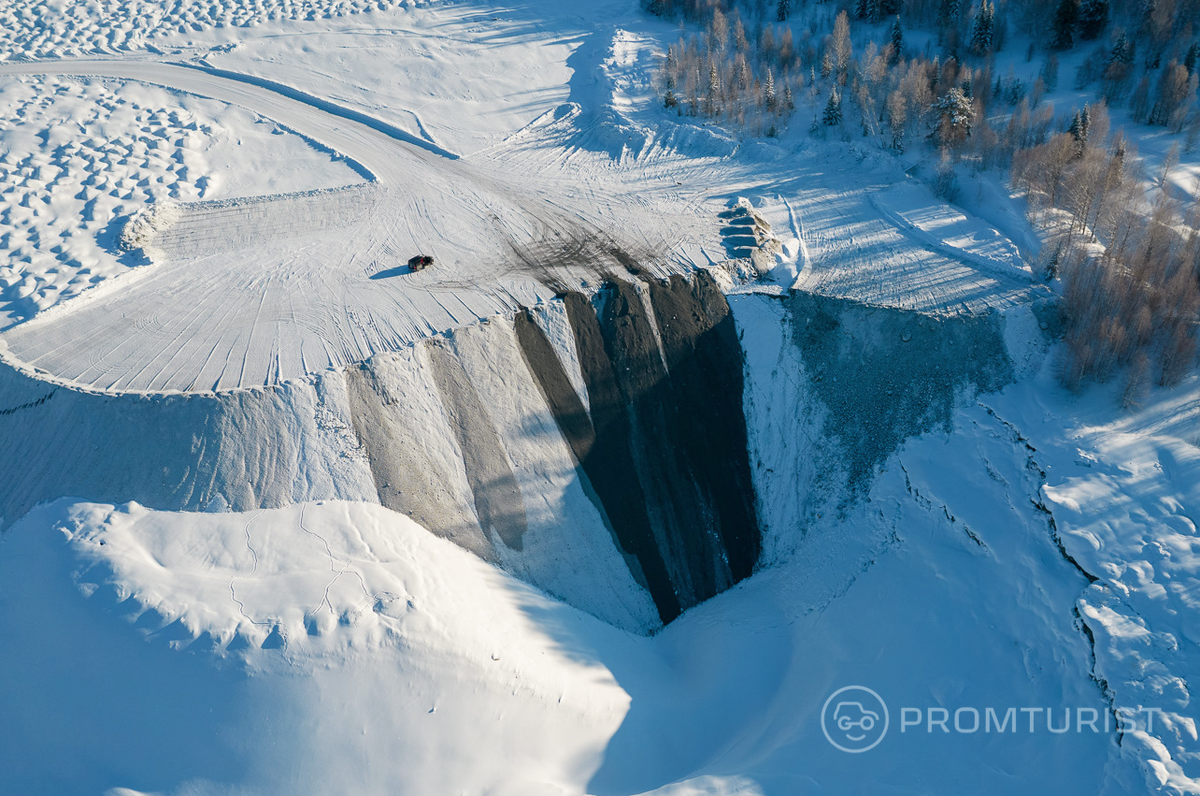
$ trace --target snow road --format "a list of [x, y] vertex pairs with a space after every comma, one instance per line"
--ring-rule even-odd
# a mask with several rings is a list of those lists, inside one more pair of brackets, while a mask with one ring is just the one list
[[[152, 262], [108, 279], [4, 331], [0, 353], [7, 362], [39, 377], [91, 390], [145, 393], [220, 390], [274, 384], [336, 368], [493, 315], [544, 301], [564, 288], [582, 288], [634, 261], [656, 277], [733, 257], [720, 238], [718, 214], [732, 196], [779, 195], [803, 218], [808, 266], [792, 286], [818, 293], [925, 312], [979, 312], [1022, 305], [1030, 299], [1030, 275], [971, 248], [997, 234], [977, 219], [957, 217], [969, 229], [984, 229], [991, 235], [966, 236], [967, 246], [943, 245], [905, 220], [937, 200], [901, 183], [906, 179], [892, 161], [850, 161], [832, 147], [806, 152], [785, 169], [764, 168], [766, 154], [743, 153], [724, 139], [679, 124], [653, 131], [612, 110], [631, 104], [621, 97], [624, 62], [593, 42], [573, 67], [588, 78], [577, 99], [541, 114], [501, 143], [462, 157], [394, 126], [395, 107], [378, 119], [362, 109], [341, 107], [269, 76], [248, 76], [201, 66], [125, 58], [0, 65], [0, 75], [91, 76], [149, 84], [251, 110], [344, 160], [368, 181], [346, 188], [181, 204], [147, 242]], [[403, 264], [417, 252], [436, 257], [436, 267], [413, 274]], [[890, 215], [868, 201], [866, 191], [888, 191]]]
[[[392, 127], [295, 92], [288, 96], [264, 85], [200, 69], [148, 61], [77, 61], [47, 65], [25, 64], [0, 66], [0, 74], [60, 74], [137, 80], [250, 108], [355, 163], [371, 182], [351, 189], [181, 205], [178, 220], [151, 240], [155, 260], [7, 332], [8, 355], [56, 379], [93, 389], [146, 392], [221, 389], [274, 383], [363, 359], [428, 335], [551, 297], [559, 285], [575, 284], [621, 266], [615, 252], [634, 251], [643, 262], [671, 241], [639, 239], [616, 241], [586, 218], [595, 208], [552, 204], [499, 178], [488, 164], [467, 164]], [[438, 265], [416, 275], [403, 265], [415, 253], [433, 254]]]

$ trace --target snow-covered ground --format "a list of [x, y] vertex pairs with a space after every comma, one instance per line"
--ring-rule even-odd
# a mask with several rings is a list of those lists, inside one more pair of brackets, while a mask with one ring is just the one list
[[[1185, 470], [1194, 422], [1162, 424], [1195, 399], [1195, 381], [1131, 419], [1095, 402], [1073, 403], [1036, 380], [957, 411], [952, 432], [937, 430], [910, 440], [883, 467], [865, 503], [810, 517], [806, 534], [781, 537], [762, 572], [648, 638], [628, 635], [520, 583], [397, 514], [359, 503], [324, 502], [246, 513], [198, 514], [62, 501], [40, 508], [7, 533], [0, 564], [0, 628], [16, 649], [38, 647], [42, 666], [15, 655], [0, 656], [1, 704], [27, 730], [1, 749], [0, 764], [18, 791], [89, 793], [120, 786], [138, 793], [406, 793], [779, 794], [885, 790], [894, 793], [1130, 793], [1156, 789], [1161, 780], [1189, 793], [1195, 740], [1187, 693], [1195, 631], [1188, 604], [1197, 573], [1187, 540], [1195, 480]], [[825, 698], [847, 684], [879, 692], [891, 710], [891, 729], [864, 757], [835, 751], [821, 732]], [[781, 318], [761, 302], [738, 310], [740, 323], [762, 354], [750, 363], [751, 397], [771, 398]], [[1105, 465], [1106, 446], [1149, 428], [1156, 451], [1107, 481], [1114, 496], [1076, 515], [1088, 474]], [[971, 730], [970, 713], [1003, 715], [1020, 710], [1004, 730]], [[778, 457], [787, 440], [765, 424], [751, 444]], [[50, 744], [74, 765], [47, 768], [39, 751]]]
[[[738, 195], [787, 207], [787, 216], [770, 219], [806, 264], [782, 263], [785, 286], [796, 272], [804, 288], [872, 303], [930, 310], [1003, 308], [1026, 300], [1030, 276], [989, 224], [960, 214], [951, 217], [889, 157], [852, 147], [804, 142], [740, 145], [722, 133], [671, 120], [658, 108], [648, 77], [667, 27], [623, 0], [583, 11], [541, 3], [510, 10], [462, 5], [353, 16], [348, 21], [280, 22], [229, 42], [229, 31], [204, 33], [184, 52], [204, 56], [185, 67], [171, 54], [146, 53], [91, 61], [37, 61], [0, 67], [5, 74], [58, 80], [91, 75], [167, 87], [161, 101], [224, 111], [299, 134], [320, 150], [298, 158], [279, 147], [263, 158], [248, 131], [231, 161], [163, 176], [174, 191], [122, 193], [124, 204], [88, 208], [99, 230], [83, 236], [89, 257], [54, 253], [57, 227], [76, 217], [73, 207], [24, 217], [14, 247], [34, 239], [51, 251], [8, 273], [9, 318], [27, 321], [5, 333], [6, 361], [65, 383], [92, 389], [145, 392], [224, 389], [275, 383], [356, 362], [423, 337], [552, 296], [564, 285], [582, 286], [621, 264], [618, 249], [658, 274], [723, 261], [734, 255], [720, 232], [719, 213]], [[164, 198], [179, 202], [173, 225], [147, 240], [149, 261], [112, 250], [113, 233], [137, 208]], [[374, 189], [311, 194], [314, 190], [347, 183], [353, 167]], [[153, 150], [175, 164], [194, 143], [170, 139]], [[416, 253], [433, 254], [439, 265], [420, 274], [408, 274], [403, 264]], [[28, 114], [18, 127], [30, 141], [55, 120]], [[59, 195], [88, 180], [82, 166], [63, 175]], [[137, 126], [126, 133], [134, 150], [147, 138]], [[209, 196], [230, 200], [219, 203], [186, 201]]]
[[1200, 744], [1190, 692], [1199, 677], [1197, 647], [1200, 642], [1200, 561], [1196, 556], [1196, 525], [1200, 510], [1200, 381], [1193, 375], [1176, 389], [1157, 394], [1136, 412], [1116, 411], [1111, 390], [1098, 389], [1078, 400], [1065, 397], [1045, 373], [1039, 380], [1008, 392], [995, 405], [1027, 435], [1046, 474], [1045, 499], [1054, 516], [1066, 551], [1097, 580], [1078, 596], [1078, 610], [1095, 637], [1096, 674], [1116, 708], [1154, 710], [1159, 721], [1154, 730], [1129, 733], [1122, 747], [1123, 756], [1142, 760], [1148, 789], [1194, 793], [1200, 776]]
[[308, 20], [335, 18], [350, 14], [409, 7], [421, 4], [421, 0], [183, 0], [171, 3], [154, 0], [6, 0], [0, 6], [0, 56], [6, 59], [57, 57], [152, 48], [166, 40], [214, 29], [258, 27], [265, 22], [280, 20]]
[[[6, 262], [0, 269], [0, 328], [11, 325], [141, 263], [116, 251], [122, 220], [149, 203], [220, 198], [343, 185], [360, 179], [353, 171], [287, 130], [244, 109], [143, 84], [50, 77], [42, 78], [5, 78], [0, 94], [0, 139], [3, 143], [0, 189], [4, 202], [0, 251]], [[260, 165], [252, 171], [245, 168], [247, 161]]]
[[[0, 2], [0, 368], [0, 415], [15, 431], [0, 442], [18, 516], [0, 518], [0, 712], [11, 731], [0, 745], [0, 792], [67, 794], [522, 794], [1067, 793], [1200, 792], [1200, 751], [1189, 691], [1200, 659], [1195, 544], [1200, 385], [1194, 378], [1125, 415], [1103, 388], [1077, 399], [1055, 387], [1032, 306], [1046, 297], [1023, 258], [1038, 242], [995, 179], [970, 184], [957, 208], [939, 201], [893, 157], [864, 144], [814, 140], [794, 129], [780, 140], [752, 141], [663, 111], [648, 75], [674, 25], [645, 16], [635, 0], [592, 3], [234, 2]], [[588, 501], [536, 386], [522, 370], [507, 315], [533, 304], [565, 362], [574, 356], [555, 295], [638, 265], [649, 276], [716, 266], [742, 254], [747, 231], [725, 211], [749, 199], [781, 245], [768, 281], [730, 289], [782, 295], [788, 288], [933, 326], [956, 317], [992, 325], [1017, 383], [980, 397], [965, 384], [938, 412], [912, 409], [911, 439], [854, 438], [809, 372], [781, 300], [739, 295], [733, 311], [746, 356], [746, 415], [766, 551], [756, 574], [649, 637], [631, 633], [653, 624], [649, 603], [613, 551], [598, 513], [568, 545], [554, 534], [579, 531]], [[353, 429], [344, 370], [371, 358], [406, 425], [396, 460], [458, 463], [416, 342], [433, 337], [454, 354], [495, 420], [530, 510], [530, 555], [499, 562], [544, 592], [374, 502], [382, 488]], [[836, 751], [821, 720], [827, 698], [849, 684], [879, 692], [892, 720], [878, 747], [860, 755]], [[850, 500], [838, 448], [880, 452]], [[1003, 732], [959, 730], [958, 719], [1028, 708]], [[868, 347], [895, 326], [840, 329]], [[138, 214], [141, 250], [123, 251], [120, 236]], [[472, 517], [468, 490], [455, 480], [452, 512]], [[417, 252], [435, 255], [435, 266], [415, 274], [403, 266]], [[549, 593], [604, 603], [579, 611]], [[587, 401], [577, 367], [563, 374]], [[851, 398], [864, 373], [838, 388]], [[157, 506], [124, 503], [136, 491]]]

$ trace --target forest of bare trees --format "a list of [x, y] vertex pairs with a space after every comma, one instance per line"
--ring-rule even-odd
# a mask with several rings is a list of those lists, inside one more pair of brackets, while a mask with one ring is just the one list
[[[664, 104], [680, 113], [713, 119], [753, 135], [777, 135], [806, 107], [812, 135], [870, 139], [898, 153], [917, 145], [934, 155], [934, 191], [953, 201], [956, 167], [1007, 172], [1013, 190], [1026, 199], [1029, 218], [1047, 242], [1037, 266], [1047, 280], [1061, 279], [1065, 328], [1063, 383], [1074, 389], [1119, 375], [1125, 379], [1124, 401], [1132, 406], [1150, 383], [1174, 384], [1194, 366], [1200, 291], [1200, 202], [1186, 205], [1170, 195], [1164, 176], [1148, 191], [1135, 148], [1121, 131], [1110, 130], [1109, 107], [1124, 106], [1133, 121], [1183, 133], [1181, 144], [1189, 153], [1200, 139], [1194, 26], [1200, 19], [1200, 0], [1010, 0], [999, 9], [988, 0], [850, 0], [798, 3], [791, 0], [647, 0], [652, 13], [689, 20], [695, 31], [669, 47], [659, 78]], [[1042, 98], [1059, 84], [1059, 55], [1075, 48], [1091, 48], [1074, 76], [1074, 88], [1094, 90], [1096, 101], [1062, 116]], [[995, 54], [1011, 39], [1010, 30], [1033, 37], [1024, 59], [1038, 61], [1033, 79], [994, 73]], [[935, 31], [937, 46], [918, 51], [906, 45], [906, 24]]]

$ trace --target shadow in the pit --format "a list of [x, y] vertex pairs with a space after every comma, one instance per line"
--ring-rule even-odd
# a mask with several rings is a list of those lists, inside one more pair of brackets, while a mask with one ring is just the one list
[[[734, 771], [743, 760], [727, 754], [757, 730], [789, 685], [788, 677], [800, 652], [795, 636], [771, 600], [761, 600], [748, 612], [744, 598], [727, 603], [713, 602], [697, 606], [653, 637], [644, 637], [621, 631], [561, 603], [531, 598], [521, 607], [535, 626], [554, 642], [561, 654], [587, 667], [601, 667], [630, 700], [619, 725], [593, 760], [586, 792], [600, 796], [621, 796], [644, 793], [730, 765]], [[754, 577], [736, 589], [756, 586]]]

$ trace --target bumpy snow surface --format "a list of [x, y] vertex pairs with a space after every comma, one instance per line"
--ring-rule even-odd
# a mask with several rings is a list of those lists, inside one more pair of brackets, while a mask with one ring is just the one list
[[[259, 0], [0, 1], [0, 607], [0, 794], [142, 796], [515, 795], [1065, 794], [1200, 793], [1200, 750], [1190, 689], [1200, 676], [1200, 563], [1195, 544], [1200, 505], [1200, 381], [1152, 394], [1140, 412], [1118, 412], [1106, 391], [1071, 397], [1058, 389], [1043, 334], [1049, 290], [1033, 282], [1015, 215], [989, 221], [938, 200], [889, 153], [785, 130], [782, 140], [744, 140], [661, 109], [649, 75], [676, 26], [646, 16], [635, 1], [522, 4]], [[686, 497], [687, 474], [711, 480], [704, 495], [741, 498], [747, 540], [691, 539], [679, 520], [726, 504]], [[884, 729], [870, 749], [842, 750], [869, 715]], [[618, 533], [627, 514], [646, 515], [642, 538]], [[666, 518], [655, 492], [670, 488], [679, 511]], [[405, 265], [417, 253], [435, 260], [417, 273]], [[704, 566], [711, 584], [680, 590]], [[653, 547], [674, 552], [654, 575]]]

